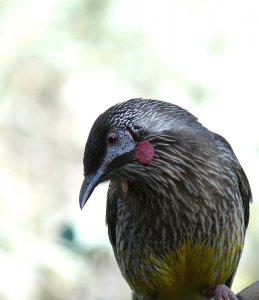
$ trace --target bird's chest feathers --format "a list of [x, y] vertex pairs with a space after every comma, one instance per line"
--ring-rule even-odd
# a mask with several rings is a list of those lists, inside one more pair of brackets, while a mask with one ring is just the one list
[[175, 299], [184, 295], [198, 295], [200, 291], [205, 290], [227, 280], [234, 270], [235, 260], [240, 250], [240, 245], [236, 245], [236, 248], [230, 251], [221, 249], [219, 245], [215, 247], [210, 247], [204, 244], [195, 244], [191, 242], [187, 242], [178, 249], [168, 249], [164, 252], [157, 252], [149, 251], [145, 245], [145, 240], [144, 238], [140, 247], [135, 249], [131, 248], [131, 253], [128, 253], [126, 249], [118, 248], [117, 253], [118, 260], [122, 273], [127, 280], [131, 287], [141, 295], [151, 295], [152, 291], [159, 291], [159, 300], [171, 299], [172, 295], [175, 295]]
[[[163, 290], [164, 296], [160, 299], [169, 299], [166, 295], [179, 294], [183, 291], [191, 293], [225, 282], [234, 270], [241, 248], [242, 241], [240, 236], [236, 236], [237, 243], [226, 245], [226, 240], [224, 230], [212, 233], [208, 226], [196, 228], [201, 220], [196, 219], [196, 223], [189, 220], [174, 220], [172, 211], [171, 213], [171, 219], [165, 217], [161, 220], [161, 212], [153, 213], [148, 216], [142, 211], [131, 212], [125, 206], [124, 201], [119, 201], [116, 230], [116, 242], [115, 253], [122, 273], [132, 288], [140, 294], [145, 294], [149, 291], [156, 290]], [[122, 188], [126, 194], [129, 188], [126, 182], [121, 182]], [[216, 240], [213, 246], [208, 240]], [[195, 239], [191, 237], [195, 235]], [[231, 234], [238, 234], [234, 232]]]

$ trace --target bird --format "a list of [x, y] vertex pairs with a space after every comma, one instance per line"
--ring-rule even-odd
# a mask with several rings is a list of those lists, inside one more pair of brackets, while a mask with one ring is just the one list
[[130, 286], [133, 300], [197, 300], [202, 299], [233, 300], [237, 299], [231, 287], [242, 252], [249, 219], [249, 207], [253, 197], [247, 177], [231, 147], [225, 138], [203, 126], [193, 114], [177, 105], [165, 101], [139, 98], [134, 98], [116, 104], [109, 108], [96, 119], [91, 129], [85, 146], [83, 162], [84, 166], [84, 177], [79, 196], [81, 210], [98, 184], [109, 181], [106, 208], [106, 221], [110, 243], [122, 275]]

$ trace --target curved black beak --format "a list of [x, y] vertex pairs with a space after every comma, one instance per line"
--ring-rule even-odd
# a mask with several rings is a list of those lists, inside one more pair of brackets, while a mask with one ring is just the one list
[[90, 197], [95, 188], [99, 183], [102, 175], [103, 173], [102, 169], [99, 169], [96, 173], [96, 174], [88, 176], [85, 176], [85, 178], [82, 184], [80, 192], [79, 199], [80, 208], [83, 209], [84, 206], [87, 201]]

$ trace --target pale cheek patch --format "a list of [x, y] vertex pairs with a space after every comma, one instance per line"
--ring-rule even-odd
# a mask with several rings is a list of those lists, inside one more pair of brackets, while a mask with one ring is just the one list
[[142, 141], [137, 144], [136, 153], [135, 152], [136, 158], [140, 163], [145, 164], [149, 164], [154, 158], [154, 149], [151, 143], [147, 141]]

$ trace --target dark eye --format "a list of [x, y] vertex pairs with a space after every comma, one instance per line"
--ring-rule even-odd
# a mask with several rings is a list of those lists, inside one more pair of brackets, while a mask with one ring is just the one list
[[108, 134], [106, 138], [106, 143], [109, 145], [114, 145], [118, 143], [119, 139], [118, 134], [115, 132], [112, 132], [108, 133]]

